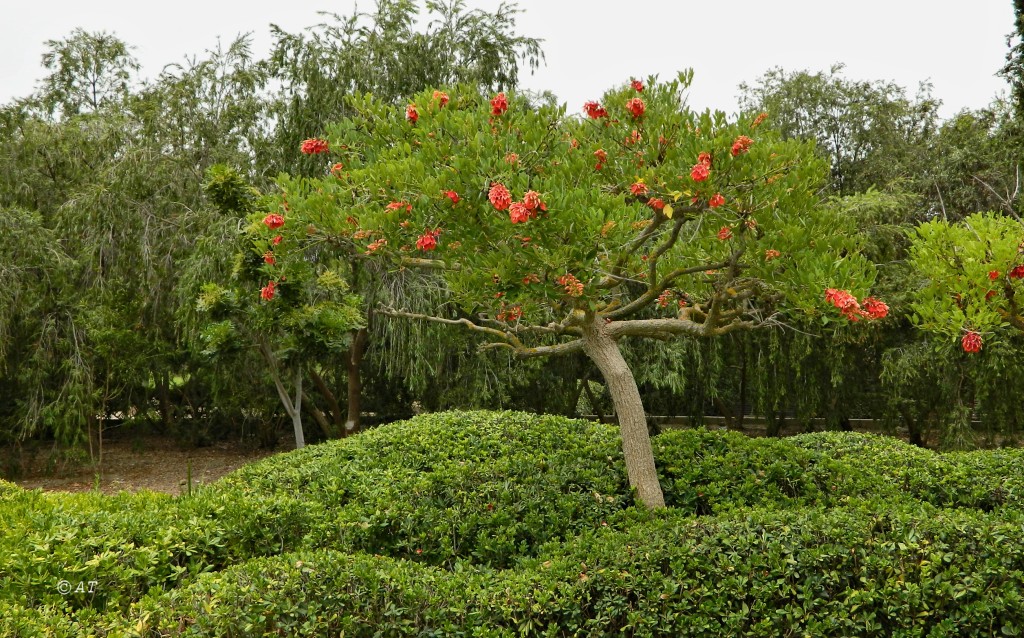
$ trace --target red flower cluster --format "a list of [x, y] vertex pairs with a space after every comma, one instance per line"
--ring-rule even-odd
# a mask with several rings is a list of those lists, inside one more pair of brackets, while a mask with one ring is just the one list
[[595, 166], [595, 170], [601, 170], [607, 160], [607, 153], [604, 149], [599, 149], [593, 153], [598, 160]]
[[1013, 268], [1008, 274], [1008, 278], [1020, 279], [1024, 278], [1024, 265], [1018, 265]]
[[645, 113], [646, 106], [643, 100], [639, 96], [631, 99], [626, 103], [626, 107], [632, 115], [634, 119], [641, 117]]
[[489, 191], [488, 198], [496, 210], [500, 211], [507, 210], [511, 204], [511, 196], [507, 188], [502, 184], [494, 182]]
[[507, 163], [512, 164], [517, 164], [519, 160], [519, 155], [513, 152], [511, 152], [506, 154], [505, 158], [504, 158]]
[[993, 270], [988, 273], [988, 278], [991, 280], [995, 280], [999, 277], [1000, 273], [998, 270]]
[[388, 243], [386, 239], [382, 238], [373, 242], [367, 246], [366, 254], [371, 254], [384, 246]]
[[733, 157], [738, 156], [739, 154], [747, 152], [753, 143], [752, 139], [741, 134], [735, 141], [731, 148], [731, 153]]
[[524, 285], [528, 285], [534, 283], [539, 283], [540, 279], [538, 275], [534, 273], [530, 273], [522, 279]]
[[983, 343], [981, 335], [974, 331], [968, 331], [962, 338], [961, 344], [964, 351], [968, 353], [977, 353], [982, 349]]
[[283, 216], [279, 214], [274, 213], [264, 216], [263, 223], [271, 230], [275, 230], [283, 226], [285, 222]]
[[630, 136], [625, 139], [625, 145], [634, 145], [638, 143], [642, 140], [642, 134], [637, 130], [633, 130]]
[[496, 318], [500, 321], [514, 322], [520, 319], [523, 314], [521, 306], [514, 306], [506, 307], [503, 302], [502, 306], [502, 310], [498, 313]]
[[706, 166], [710, 170], [712, 167], [712, 157], [710, 153], [706, 152], [700, 152], [698, 155], [698, 164], [702, 164]]
[[588, 101], [583, 105], [583, 109], [589, 118], [594, 119], [598, 119], [604, 117], [608, 117], [608, 111], [596, 101]]
[[509, 215], [510, 219], [513, 224], [524, 223], [529, 220], [530, 216], [531, 216], [530, 211], [524, 203], [520, 202], [512, 202], [509, 208]]
[[269, 265], [276, 265], [276, 260], [274, 256], [273, 252], [268, 250], [263, 255], [264, 262]]
[[329, 150], [327, 141], [319, 138], [311, 138], [303, 141], [301, 145], [301, 152], [308, 155], [325, 153]]
[[546, 206], [540, 198], [540, 194], [535, 191], [531, 190], [524, 193], [523, 204], [530, 210], [531, 218], [535, 216], [537, 210], [545, 211], [547, 210]]
[[696, 182], [702, 182], [708, 179], [710, 175], [710, 169], [707, 163], [698, 163], [691, 168], [691, 178]]
[[565, 287], [566, 294], [572, 297], [579, 297], [583, 295], [584, 286], [582, 282], [581, 282], [571, 274], [567, 274], [557, 278], [557, 283]]
[[865, 298], [863, 302], [863, 308], [853, 295], [847, 291], [829, 288], [825, 292], [825, 300], [841, 310], [841, 314], [851, 321], [857, 321], [862, 318], [879, 319], [886, 317], [889, 309], [886, 303], [872, 297]]
[[458, 203], [460, 200], [460, 198], [456, 191], [452, 190], [446, 190], [443, 194], [448, 197], [451, 201], [453, 205]]
[[394, 211], [404, 209], [408, 212], [412, 212], [412, 206], [410, 203], [403, 201], [391, 201], [386, 207], [386, 211]]
[[271, 279], [261, 290], [261, 297], [264, 301], [268, 301], [272, 300], [275, 295], [276, 282]]
[[630, 192], [635, 196], [642, 196], [648, 194], [648, 189], [647, 185], [642, 182], [635, 182], [630, 187]]
[[775, 259], [781, 256], [780, 250], [772, 249], [767, 249], [764, 254], [765, 258], [765, 261], [770, 261]]
[[433, 93], [432, 98], [439, 102], [439, 106], [442, 108], [449, 102], [449, 98], [448, 94], [440, 91], [435, 90]]
[[408, 104], [406, 111], [406, 116], [409, 121], [414, 124], [418, 121], [419, 117], [418, 113], [417, 108], [414, 104]]
[[728, 226], [724, 226], [717, 232], [717, 238], [722, 241], [728, 240], [733, 237], [731, 230]]
[[674, 293], [670, 290], [666, 290], [661, 293], [657, 299], [657, 303], [660, 308], [666, 308], [669, 304], [674, 295]]
[[427, 230], [424, 234], [420, 236], [416, 243], [417, 248], [424, 251], [433, 251], [437, 246], [437, 237], [441, 234], [441, 229], [436, 229], [432, 230]]
[[717, 208], [725, 203], [725, 198], [719, 193], [717, 193], [709, 199], [708, 205], [712, 208]]
[[638, 92], [643, 92], [644, 88], [643, 84], [640, 80], [632, 79], [631, 82], [631, 87]]
[[281, 242], [283, 238], [281, 235], [276, 235], [271, 241], [271, 243], [275, 246], [279, 245]]
[[504, 92], [501, 92], [494, 96], [490, 101], [493, 116], [499, 116], [505, 113], [508, 108], [508, 103], [507, 98]]
[[340, 177], [342, 173], [344, 167], [342, 163], [338, 161], [338, 163], [333, 164], [330, 170], [331, 174], [335, 175], [336, 177]]
[[752, 129], [756, 128], [767, 119], [769, 113], [765, 112], [761, 112], [754, 120], [751, 125]]
[[657, 211], [662, 211], [665, 206], [665, 202], [660, 198], [653, 198], [653, 197], [648, 200], [647, 205], [653, 209]]

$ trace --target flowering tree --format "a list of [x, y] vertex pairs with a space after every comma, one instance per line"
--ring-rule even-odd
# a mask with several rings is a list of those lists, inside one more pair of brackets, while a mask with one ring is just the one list
[[282, 178], [280, 185], [289, 195], [290, 215], [309, 230], [302, 251], [321, 245], [391, 264], [396, 269], [419, 267], [435, 272], [461, 307], [457, 313], [420, 314], [400, 308], [383, 308], [390, 315], [462, 326], [487, 338], [484, 348], [505, 348], [524, 358], [583, 352], [597, 365], [605, 379], [618, 416], [629, 480], [642, 502], [654, 508], [665, 504], [655, 470], [641, 395], [617, 343], [624, 338], [664, 341], [680, 336], [711, 337], [783, 322], [784, 311], [809, 315], [824, 322], [868, 319], [886, 314], [884, 303], [862, 297], [874, 277], [870, 264], [858, 256], [858, 237], [851, 224], [820, 205], [819, 193], [828, 171], [808, 145], [759, 134], [764, 115], [731, 122], [721, 113], [693, 113], [685, 107], [681, 94], [690, 77], [683, 73], [677, 81], [658, 84], [636, 80], [584, 106], [585, 118], [567, 117], [562, 108], [532, 108], [513, 95], [482, 96], [472, 89], [424, 92], [402, 109], [367, 98], [352, 102], [358, 117], [344, 120], [329, 131], [325, 165], [341, 165], [321, 180]]
[[998, 215], [979, 213], [953, 224], [938, 219], [921, 225], [916, 230], [911, 251], [911, 264], [925, 282], [917, 292], [913, 308], [916, 313], [915, 322], [924, 329], [959, 341], [963, 351], [970, 353], [980, 353], [988, 339], [1024, 331], [1024, 308], [1020, 305], [1024, 291], [1024, 226], [1019, 219]]

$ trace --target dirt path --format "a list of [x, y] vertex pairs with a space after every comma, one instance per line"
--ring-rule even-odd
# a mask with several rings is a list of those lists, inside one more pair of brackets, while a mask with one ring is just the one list
[[210, 483], [243, 465], [274, 454], [274, 451], [250, 449], [236, 442], [221, 442], [208, 447], [184, 449], [171, 440], [154, 437], [130, 441], [105, 441], [102, 468], [96, 468], [88, 461], [70, 470], [47, 474], [46, 465], [48, 450], [40, 450], [26, 460], [27, 470], [15, 483], [27, 489], [41, 488], [46, 491], [80, 492], [94, 490], [98, 479], [100, 491], [107, 494], [146, 489], [174, 495], [187, 491], [186, 480], [190, 460], [193, 485]]

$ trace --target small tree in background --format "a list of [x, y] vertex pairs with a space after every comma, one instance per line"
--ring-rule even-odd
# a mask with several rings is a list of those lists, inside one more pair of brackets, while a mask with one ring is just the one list
[[692, 113], [681, 95], [690, 78], [683, 73], [677, 81], [647, 86], [638, 80], [585, 105], [586, 119], [569, 118], [558, 108], [531, 109], [524, 101], [504, 94], [483, 97], [473, 89], [423, 92], [401, 110], [368, 97], [351, 103], [357, 116], [337, 124], [326, 141], [341, 167], [323, 180], [281, 179], [295, 225], [309, 228], [303, 251], [317, 244], [391, 263], [393, 268], [427, 267], [444, 283], [458, 306], [428, 314], [387, 307], [387, 314], [463, 326], [488, 338], [484, 348], [504, 348], [523, 358], [583, 352], [597, 365], [605, 379], [618, 416], [629, 480], [643, 504], [663, 507], [641, 396], [617, 342], [623, 338], [666, 340], [679, 336], [712, 337], [782, 322], [781, 310], [816, 315], [823, 323], [884, 316], [886, 305], [874, 299], [859, 300], [841, 287], [852, 286], [860, 297], [873, 280], [872, 266], [857, 255], [858, 237], [848, 223], [821, 205], [819, 193], [828, 171], [808, 145], [757, 135], [763, 117], [730, 123], [722, 113]]

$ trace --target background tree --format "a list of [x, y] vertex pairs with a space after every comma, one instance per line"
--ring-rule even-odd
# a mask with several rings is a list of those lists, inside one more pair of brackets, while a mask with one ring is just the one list
[[41, 83], [41, 102], [49, 113], [58, 112], [64, 116], [96, 112], [103, 108], [123, 102], [129, 95], [139, 65], [130, 52], [131, 48], [116, 36], [102, 32], [88, 32], [80, 28], [74, 30], [67, 39], [46, 41], [47, 50], [42, 57], [43, 66], [50, 72]]

